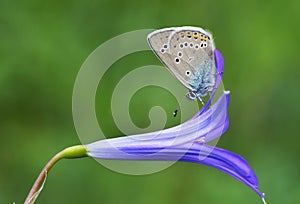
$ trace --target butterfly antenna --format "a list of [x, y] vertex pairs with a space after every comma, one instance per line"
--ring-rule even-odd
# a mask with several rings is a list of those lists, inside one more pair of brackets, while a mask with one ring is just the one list
[[182, 105], [183, 99], [186, 97], [184, 96], [181, 100], [177, 108], [173, 113], [173, 116], [176, 117], [178, 113], [178, 112], [180, 109], [181, 103]]

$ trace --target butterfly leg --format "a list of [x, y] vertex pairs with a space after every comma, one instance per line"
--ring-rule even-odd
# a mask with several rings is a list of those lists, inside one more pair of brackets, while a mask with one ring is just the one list
[[198, 98], [202, 104], [203, 106], [205, 103], [205, 101], [200, 97], [198, 97]]
[[189, 100], [194, 100], [194, 102], [197, 98], [196, 94], [194, 92], [190, 91], [185, 95]]

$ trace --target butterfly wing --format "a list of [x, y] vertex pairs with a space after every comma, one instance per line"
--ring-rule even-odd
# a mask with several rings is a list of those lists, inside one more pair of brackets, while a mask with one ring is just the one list
[[216, 71], [214, 59], [214, 49], [215, 49], [212, 37], [210, 33], [200, 28], [192, 27], [182, 27], [175, 31], [172, 35], [169, 40], [170, 47], [170, 51], [174, 57], [174, 61], [180, 58], [180, 63], [178, 63], [178, 66], [173, 67], [174, 71], [183, 77], [188, 82], [190, 87], [197, 90], [202, 87], [207, 87], [205, 86], [213, 87], [215, 79], [215, 75]]
[[[212, 37], [210, 33], [200, 28], [184, 26], [184, 27], [161, 29], [152, 33], [148, 36], [148, 42], [153, 50], [159, 58], [179, 81], [190, 90], [196, 93], [199, 92], [199, 96], [203, 96], [212, 89], [214, 84], [216, 71], [214, 59], [214, 45]], [[211, 87], [206, 90], [200, 90], [206, 87]]]
[[[191, 90], [192, 88], [189, 84], [185, 77], [180, 75], [176, 68], [179, 64], [173, 60], [176, 56], [175, 57], [172, 50], [170, 47], [170, 38], [172, 37], [173, 33], [177, 31], [178, 28], [166, 28], [164, 29], [158, 30], [153, 32], [148, 35], [147, 39], [149, 44], [151, 48], [160, 60], [175, 77], [185, 86], [189, 89]], [[182, 62], [181, 65], [184, 64], [188, 67], [189, 66], [186, 62]]]

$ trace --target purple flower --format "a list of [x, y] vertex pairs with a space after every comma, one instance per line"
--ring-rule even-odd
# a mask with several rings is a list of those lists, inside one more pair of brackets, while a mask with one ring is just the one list
[[[210, 98], [202, 109], [191, 119], [175, 127], [159, 131], [148, 133], [99, 141], [86, 145], [87, 153], [90, 157], [103, 159], [120, 160], [178, 161], [191, 162], [207, 165], [218, 169], [242, 182], [254, 190], [260, 196], [264, 203], [264, 194], [258, 190], [258, 181], [254, 172], [250, 167], [246, 160], [240, 156], [227, 150], [211, 146], [206, 143], [220, 137], [227, 129], [229, 125], [227, 111], [230, 95], [228, 91], [223, 91], [222, 95], [218, 98], [216, 102], [212, 104], [212, 98], [217, 94], [214, 90]], [[215, 57], [218, 73], [216, 81], [216, 87], [220, 84], [223, 71], [223, 59], [219, 51], [215, 50]]]

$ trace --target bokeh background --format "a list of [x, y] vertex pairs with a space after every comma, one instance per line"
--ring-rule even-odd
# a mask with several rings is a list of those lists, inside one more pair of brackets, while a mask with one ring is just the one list
[[[102, 43], [115, 36], [132, 30], [187, 25], [201, 26], [213, 32], [217, 46], [225, 58], [225, 71], [223, 80], [226, 88], [231, 91], [231, 101], [229, 109], [230, 128], [217, 145], [235, 152], [247, 159], [259, 178], [261, 190], [266, 193], [266, 198], [269, 203], [300, 203], [299, 167], [300, 99], [299, 90], [300, 65], [299, 61], [300, 4], [297, 0], [275, 1], [160, 1], [110, 1], [106, 0], [94, 1], [39, 1], [35, 0], [21, 1], [2, 0], [0, 11], [0, 203], [22, 203], [37, 175], [48, 160], [57, 152], [68, 146], [80, 143], [72, 120], [72, 94], [74, 82], [81, 65], [91, 52]], [[116, 173], [100, 165], [91, 158], [72, 160], [65, 160], [58, 163], [49, 174], [45, 189], [40, 196], [37, 203], [129, 203], [133, 204], [174, 203], [261, 203], [259, 197], [249, 188], [227, 175], [209, 167], [188, 163], [178, 163], [159, 173], [143, 176], [133, 176]], [[103, 82], [104, 91], [99, 91], [96, 102], [98, 119], [106, 122], [102, 127], [110, 138], [122, 135], [113, 123], [109, 106], [109, 95], [118, 80], [129, 70], [141, 65], [160, 64], [157, 58], [150, 51], [131, 55], [117, 62], [112, 72], [114, 78]], [[177, 103], [171, 95], [163, 90], [152, 88], [139, 92], [131, 106], [132, 120], [142, 127], [149, 123], [146, 109], [159, 102], [167, 112], [172, 112]], [[167, 126], [177, 125], [179, 120], [169, 117]]]

